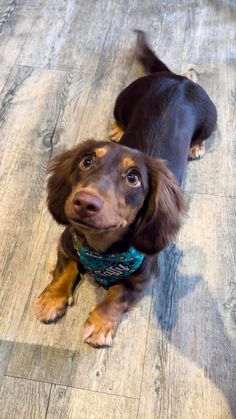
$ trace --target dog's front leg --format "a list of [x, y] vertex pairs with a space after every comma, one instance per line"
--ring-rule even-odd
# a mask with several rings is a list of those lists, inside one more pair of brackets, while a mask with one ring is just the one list
[[85, 342], [95, 347], [112, 346], [113, 337], [115, 333], [118, 324], [124, 312], [129, 310], [139, 299], [142, 295], [148, 280], [145, 280], [143, 274], [130, 276], [128, 280], [121, 284], [110, 287], [104, 300], [99, 304], [93, 307], [84, 326], [85, 328], [83, 338]]
[[68, 305], [72, 305], [73, 301], [73, 297], [72, 294], [75, 282], [78, 275], [78, 270], [76, 261], [66, 254], [60, 241], [58, 252], [58, 256], [56, 268], [52, 273], [53, 278], [51, 282], [37, 298], [34, 304], [34, 310], [37, 318], [43, 322], [49, 322], [54, 321], [61, 317], [65, 314]]

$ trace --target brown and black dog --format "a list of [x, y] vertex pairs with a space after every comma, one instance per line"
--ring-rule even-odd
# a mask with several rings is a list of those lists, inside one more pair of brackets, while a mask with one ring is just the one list
[[190, 148], [202, 151], [202, 143], [212, 132], [216, 123], [216, 109], [206, 93], [201, 87], [184, 77], [173, 74], [153, 53], [147, 45], [143, 32], [138, 32], [137, 55], [151, 74], [136, 80], [121, 93], [116, 101], [114, 113], [116, 124], [114, 137], [123, 134], [119, 144], [113, 142], [88, 140], [72, 149], [54, 158], [50, 165], [50, 176], [48, 184], [48, 208], [57, 222], [66, 226], [59, 243], [58, 258], [52, 281], [35, 302], [35, 311], [39, 321], [50, 322], [61, 317], [73, 300], [72, 295], [78, 274], [88, 270], [94, 274], [98, 282], [108, 288], [105, 299], [92, 310], [85, 324], [84, 337], [85, 341], [94, 346], [110, 346], [118, 323], [123, 313], [131, 308], [141, 296], [150, 278], [153, 258], [171, 242], [180, 228], [182, 215], [187, 211], [185, 201], [179, 186], [184, 178]]

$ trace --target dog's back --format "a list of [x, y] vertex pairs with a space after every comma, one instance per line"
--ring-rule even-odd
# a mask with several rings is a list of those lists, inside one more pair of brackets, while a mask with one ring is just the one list
[[185, 173], [190, 145], [198, 139], [205, 140], [212, 132], [216, 123], [216, 111], [214, 106], [207, 94], [200, 86], [183, 76], [175, 75], [152, 51], [147, 44], [144, 32], [138, 31], [136, 53], [139, 60], [150, 74], [136, 80], [123, 90], [117, 99], [114, 111], [115, 120], [124, 128], [125, 132], [121, 140], [121, 144], [138, 149], [153, 157], [157, 157], [166, 160], [169, 167], [181, 183]]

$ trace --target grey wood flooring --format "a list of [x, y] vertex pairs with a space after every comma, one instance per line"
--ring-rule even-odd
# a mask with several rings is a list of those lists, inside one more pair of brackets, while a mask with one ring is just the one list
[[[236, 185], [235, 178], [236, 134], [236, 1], [227, 0], [0, 0], [0, 216], [0, 252], [1, 256], [0, 301], [0, 418], [55, 418], [204, 419], [226, 419], [236, 417]], [[184, 74], [190, 69], [215, 102], [218, 110], [218, 129], [207, 143], [207, 152], [203, 160], [189, 164], [185, 190], [189, 203], [189, 211], [178, 238], [161, 256], [161, 271], [140, 302], [131, 313], [126, 314], [117, 332], [113, 348], [96, 350], [82, 343], [81, 330], [90, 308], [100, 297], [100, 292], [87, 281], [83, 281], [76, 291], [76, 303], [58, 324], [42, 325], [35, 318], [31, 309], [34, 299], [49, 281], [49, 268], [55, 261], [56, 243], [61, 230], [52, 219], [46, 209], [46, 173], [49, 160], [63, 149], [90, 137], [98, 139], [107, 138], [115, 99], [122, 88], [143, 73], [134, 59], [135, 28], [146, 30], [157, 53], [173, 71]]]

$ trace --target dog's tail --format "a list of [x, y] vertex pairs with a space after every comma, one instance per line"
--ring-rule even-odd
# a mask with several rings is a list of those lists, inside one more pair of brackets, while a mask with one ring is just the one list
[[145, 32], [144, 32], [140, 30], [134, 30], [137, 34], [136, 53], [136, 55], [138, 59], [149, 73], [162, 72], [170, 72], [169, 68], [161, 61], [159, 59], [150, 48], [147, 42], [146, 36]]

